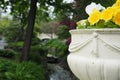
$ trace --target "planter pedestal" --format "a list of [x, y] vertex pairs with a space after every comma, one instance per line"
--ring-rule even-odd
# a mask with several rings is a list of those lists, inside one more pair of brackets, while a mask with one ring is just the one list
[[70, 54], [68, 56], [67, 61], [68, 59], [68, 64], [73, 73], [81, 80], [120, 80], [120, 29], [82, 29], [80, 30], [71, 30], [70, 32], [72, 37], [72, 41], [69, 47]]

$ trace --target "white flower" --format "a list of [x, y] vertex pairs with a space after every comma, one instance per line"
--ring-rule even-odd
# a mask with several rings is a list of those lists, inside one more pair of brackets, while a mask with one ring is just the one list
[[100, 10], [104, 10], [106, 8], [104, 7], [100, 4], [95, 4], [97, 3], [92, 2], [90, 5], [86, 6], [85, 10], [88, 15], [90, 15], [93, 9], [95, 9], [95, 8], [100, 11]]
[[79, 24], [80, 22], [80, 24], [85, 26], [86, 24], [86, 20], [81, 20], [77, 23]]

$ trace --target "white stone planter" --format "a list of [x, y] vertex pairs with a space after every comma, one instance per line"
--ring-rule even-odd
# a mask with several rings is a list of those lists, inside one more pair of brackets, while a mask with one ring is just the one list
[[72, 36], [72, 41], [69, 47], [70, 55], [69, 53], [67, 60], [68, 58], [68, 63], [70, 68], [75, 75], [81, 80], [120, 80], [120, 29], [83, 29], [79, 30], [71, 30], [70, 32]]

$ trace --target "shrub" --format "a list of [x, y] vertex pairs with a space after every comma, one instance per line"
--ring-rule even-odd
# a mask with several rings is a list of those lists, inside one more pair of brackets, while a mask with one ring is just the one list
[[7, 75], [6, 74], [11, 72], [14, 71], [15, 71], [16, 64], [10, 61], [4, 59], [0, 59], [0, 79], [3, 80], [9, 80], [11, 79], [7, 79]]
[[[3, 28], [3, 29], [2, 33], [5, 38], [6, 41], [9, 42], [14, 42], [18, 36], [19, 33], [20, 35], [20, 32], [21, 26], [17, 25], [20, 23], [15, 22], [17, 23], [12, 23], [8, 26]], [[22, 40], [22, 36], [21, 39], [19, 40]], [[22, 33], [22, 35], [23, 35], [23, 34]]]
[[16, 52], [12, 50], [4, 49], [5, 50], [0, 50], [0, 57], [11, 58], [15, 57], [16, 53]]
[[41, 41], [39, 38], [35, 37], [31, 39], [33, 40], [32, 41], [31, 45], [36, 45], [42, 42]]
[[16, 42], [9, 42], [7, 46], [5, 47], [11, 49], [12, 49], [18, 52], [21, 52], [23, 45], [23, 41], [20, 41]]
[[44, 47], [43, 45], [33, 45], [35, 46], [31, 46], [31, 48], [30, 53], [28, 57], [30, 61], [33, 61], [39, 63], [44, 62], [46, 58], [47, 52], [47, 51]]
[[66, 52], [68, 48], [68, 47], [65, 43], [65, 41], [58, 39], [52, 39], [48, 41], [45, 46], [46, 46], [46, 48], [50, 51], [47, 53], [54, 55], [52, 56], [60, 57], [64, 57], [68, 54]]
[[10, 74], [13, 74], [11, 75], [7, 75], [7, 79], [8, 78], [12, 80], [14, 79], [15, 80], [44, 80], [44, 74], [43, 76], [44, 72], [41, 66], [31, 62], [24, 62], [22, 63], [17, 65], [16, 67], [16, 71]]
[[9, 61], [4, 59], [0, 59], [0, 79], [3, 80], [45, 80], [44, 73], [44, 71], [41, 65], [38, 65], [32, 62], [26, 62], [20, 63], [12, 61]]
[[65, 39], [69, 37], [70, 37], [69, 28], [69, 27], [65, 25], [61, 25], [60, 27], [59, 25], [57, 32], [56, 33], [59, 39]]

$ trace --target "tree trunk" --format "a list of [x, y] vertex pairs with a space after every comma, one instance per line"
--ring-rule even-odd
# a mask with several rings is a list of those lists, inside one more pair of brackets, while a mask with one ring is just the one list
[[21, 55], [20, 61], [23, 62], [21, 61], [26, 61], [28, 58], [28, 56], [30, 48], [32, 37], [34, 27], [35, 19], [36, 12], [37, 6], [36, 7], [37, 3], [37, 0], [31, 0], [30, 9], [28, 17], [28, 25], [26, 29], [26, 33], [23, 47], [23, 51]]

